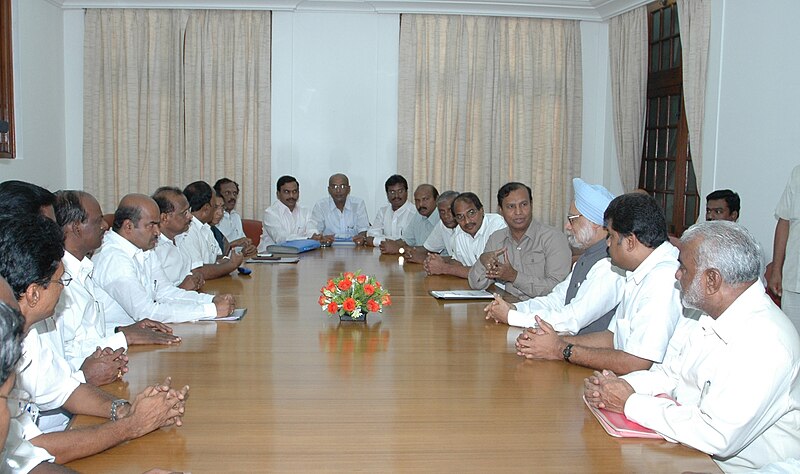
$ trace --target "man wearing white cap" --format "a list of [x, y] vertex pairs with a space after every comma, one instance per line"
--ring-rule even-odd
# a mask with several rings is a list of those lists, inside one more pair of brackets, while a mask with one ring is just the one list
[[679, 267], [677, 249], [669, 242], [663, 211], [651, 196], [634, 193], [619, 196], [610, 202], [604, 213], [604, 223], [608, 233], [607, 245], [611, 264], [626, 272], [623, 293], [607, 330], [573, 336], [560, 335], [551, 325], [539, 316], [535, 316], [537, 329], [526, 329], [517, 339], [517, 353], [523, 357], [557, 360], [597, 369], [608, 369], [618, 374], [626, 374], [636, 370], [647, 370], [655, 363], [662, 362], [676, 325], [682, 316], [680, 293], [673, 280]]
[[491, 234], [478, 261], [473, 265], [469, 273], [469, 285], [475, 289], [485, 289], [493, 283], [502, 284], [505, 291], [518, 298], [529, 298], [547, 294], [570, 273], [571, 255], [567, 239], [564, 234], [557, 229], [533, 220], [532, 211], [532, 193], [530, 187], [520, 182], [509, 182], [501, 187], [497, 193], [498, 206], [507, 226]]
[[614, 196], [602, 186], [589, 184], [576, 177], [573, 181], [575, 199], [571, 204], [565, 227], [570, 246], [583, 251], [567, 278], [556, 286], [548, 295], [535, 298], [512, 305], [498, 296], [485, 308], [486, 318], [518, 327], [536, 327], [535, 316], [538, 315], [552, 325], [557, 331], [583, 334], [606, 330], [622, 295], [625, 280], [620, 269], [612, 266], [607, 253], [606, 240], [608, 233], [603, 226], [603, 213]]

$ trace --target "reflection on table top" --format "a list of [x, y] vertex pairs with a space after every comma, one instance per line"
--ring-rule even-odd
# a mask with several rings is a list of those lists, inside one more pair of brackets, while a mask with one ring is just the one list
[[[481, 302], [443, 302], [428, 296], [428, 290], [466, 288], [467, 281], [449, 277], [426, 277], [419, 264], [403, 264], [401, 257], [380, 256], [375, 249], [325, 248], [302, 255], [299, 264], [252, 264], [252, 276], [236, 276], [206, 283], [207, 292], [232, 292], [249, 313], [241, 322], [206, 322], [173, 326], [184, 342], [176, 347], [131, 347], [130, 371], [123, 382], [103, 387], [125, 398], [171, 374], [176, 385], [190, 384], [191, 392], [183, 427], [164, 429], [69, 466], [83, 472], [143, 472], [152, 467], [198, 472], [307, 471], [421, 471], [720, 472], [709, 457], [692, 449], [663, 441], [614, 439], [606, 434], [581, 401], [582, 381], [591, 371], [561, 362], [521, 360], [511, 349], [518, 330], [484, 321]], [[325, 280], [341, 272], [360, 270], [374, 275], [391, 292], [393, 304], [381, 314], [370, 314], [367, 323], [344, 323], [322, 311], [316, 302]], [[78, 417], [77, 425], [92, 423], [87, 417]]]

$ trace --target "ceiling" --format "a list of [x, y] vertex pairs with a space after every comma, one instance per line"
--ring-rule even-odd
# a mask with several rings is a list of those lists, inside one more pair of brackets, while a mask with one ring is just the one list
[[66, 9], [99, 8], [190, 8], [213, 9], [267, 9], [275, 11], [304, 11], [402, 13], [454, 14], [529, 17], [603, 21], [636, 7], [650, 2], [652, 0], [170, 0], [166, 1], [146, 0], [47, 0]]

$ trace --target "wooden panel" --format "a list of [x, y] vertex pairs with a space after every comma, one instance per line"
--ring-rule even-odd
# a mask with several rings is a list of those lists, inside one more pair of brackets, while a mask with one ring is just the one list
[[[481, 303], [441, 303], [426, 294], [431, 289], [466, 288], [466, 281], [450, 277], [426, 277], [418, 264], [401, 265], [400, 258], [379, 256], [377, 250], [357, 248], [328, 248], [303, 255], [300, 264], [256, 264], [251, 277], [234, 276], [208, 283], [206, 288], [234, 293], [250, 312], [238, 323], [200, 323], [176, 325], [174, 331], [185, 339], [177, 348], [131, 348], [129, 373], [123, 382], [105, 387], [125, 397], [171, 374], [176, 383], [192, 386], [184, 427], [161, 430], [69, 466], [81, 472], [142, 472], [154, 466], [196, 472], [414, 471], [643, 472], [720, 472], [708, 456], [689, 448], [663, 441], [616, 440], [606, 434], [581, 402], [582, 381], [591, 371], [561, 362], [521, 360], [511, 349], [518, 330], [484, 321]], [[393, 305], [382, 314], [370, 314], [367, 323], [341, 323], [322, 311], [316, 303], [320, 288], [334, 273], [359, 269], [375, 275], [392, 294]]]

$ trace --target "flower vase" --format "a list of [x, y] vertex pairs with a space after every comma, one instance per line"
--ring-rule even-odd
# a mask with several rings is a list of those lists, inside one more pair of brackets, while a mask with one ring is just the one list
[[354, 317], [354, 313], [344, 311], [340, 311], [339, 316], [340, 322], [366, 322], [368, 312], [364, 312], [356, 313], [359, 317]]

